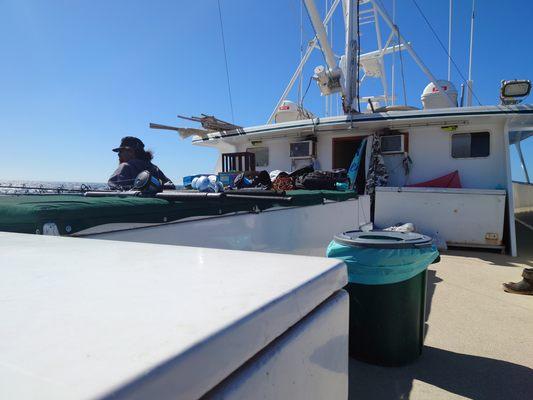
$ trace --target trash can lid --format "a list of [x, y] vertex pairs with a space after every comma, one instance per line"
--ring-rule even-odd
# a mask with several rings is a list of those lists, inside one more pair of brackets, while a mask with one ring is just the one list
[[428, 236], [412, 232], [375, 231], [364, 232], [359, 230], [355, 230], [342, 233], [335, 236], [334, 239], [337, 243], [353, 247], [374, 248], [415, 248], [428, 247], [432, 245], [432, 238]]

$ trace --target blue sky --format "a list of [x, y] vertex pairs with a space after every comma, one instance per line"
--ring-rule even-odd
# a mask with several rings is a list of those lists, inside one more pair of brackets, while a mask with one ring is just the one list
[[[166, 0], [46, 0], [0, 0], [0, 136], [4, 148], [0, 179], [105, 182], [118, 163], [112, 150], [124, 135], [138, 135], [155, 154], [155, 162], [174, 180], [193, 173], [211, 171], [215, 162], [215, 151], [190, 145], [171, 132], [150, 130], [147, 123], [179, 124], [176, 115], [212, 114], [231, 121], [217, 2], [213, 0], [182, 1]], [[300, 0], [251, 1], [247, 0], [221, 0], [234, 110], [236, 123], [247, 126], [265, 123], [299, 61], [300, 53]], [[473, 72], [475, 92], [483, 105], [497, 104], [501, 79], [533, 78], [533, 55], [530, 42], [533, 5], [529, 0], [504, 1], [477, 1]], [[397, 24], [436, 76], [446, 78], [447, 58], [410, 0], [398, 0]], [[470, 1], [455, 0], [452, 54], [463, 75], [467, 74]], [[417, 0], [443, 41], [448, 42], [448, 0]], [[428, 82], [408, 56], [404, 56], [408, 104], [420, 106], [420, 94]], [[324, 102], [313, 83], [305, 99], [305, 106], [317, 115], [324, 115]], [[340, 55], [343, 45], [340, 7], [334, 19], [333, 48]], [[315, 65], [324, 64], [321, 54], [316, 50], [305, 70], [304, 87]], [[533, 137], [522, 144], [529, 168], [533, 171]], [[312, 38], [312, 29], [304, 10], [304, 42]], [[373, 50], [371, 35], [363, 29], [363, 50]], [[513, 177], [523, 179], [517, 158], [513, 155]], [[462, 78], [453, 69], [451, 78], [459, 88]], [[362, 87], [362, 95], [372, 94], [372, 85]], [[322, 13], [326, 0], [314, 0]], [[391, 0], [383, 0], [385, 7], [391, 12]], [[397, 85], [396, 93], [402, 97], [401, 85]], [[295, 91], [289, 98], [298, 98]]]

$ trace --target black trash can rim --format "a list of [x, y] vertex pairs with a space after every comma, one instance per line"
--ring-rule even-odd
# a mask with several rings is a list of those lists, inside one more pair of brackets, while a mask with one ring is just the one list
[[366, 232], [358, 230], [353, 230], [342, 233], [335, 236], [334, 239], [337, 243], [353, 247], [368, 248], [389, 248], [400, 249], [415, 248], [430, 247], [432, 244], [432, 238], [422, 234], [411, 232], [400, 232], [375, 230]]

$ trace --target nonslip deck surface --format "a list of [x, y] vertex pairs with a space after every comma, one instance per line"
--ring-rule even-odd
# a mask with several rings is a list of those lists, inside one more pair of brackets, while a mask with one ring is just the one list
[[458, 399], [533, 399], [533, 297], [506, 293], [502, 289], [501, 283], [520, 281], [523, 267], [533, 267], [533, 232], [518, 224], [517, 229], [519, 258], [489, 252], [451, 251], [443, 254], [440, 262], [429, 267], [426, 318], [426, 337], [423, 353], [415, 363], [399, 368], [385, 368], [350, 359], [350, 399]]

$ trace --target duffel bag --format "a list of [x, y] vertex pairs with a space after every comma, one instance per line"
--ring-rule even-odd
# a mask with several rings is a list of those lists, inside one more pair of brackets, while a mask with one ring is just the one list
[[304, 189], [313, 190], [335, 190], [337, 181], [331, 172], [323, 171], [315, 171], [302, 176], [298, 177], [296, 181], [296, 187]]

